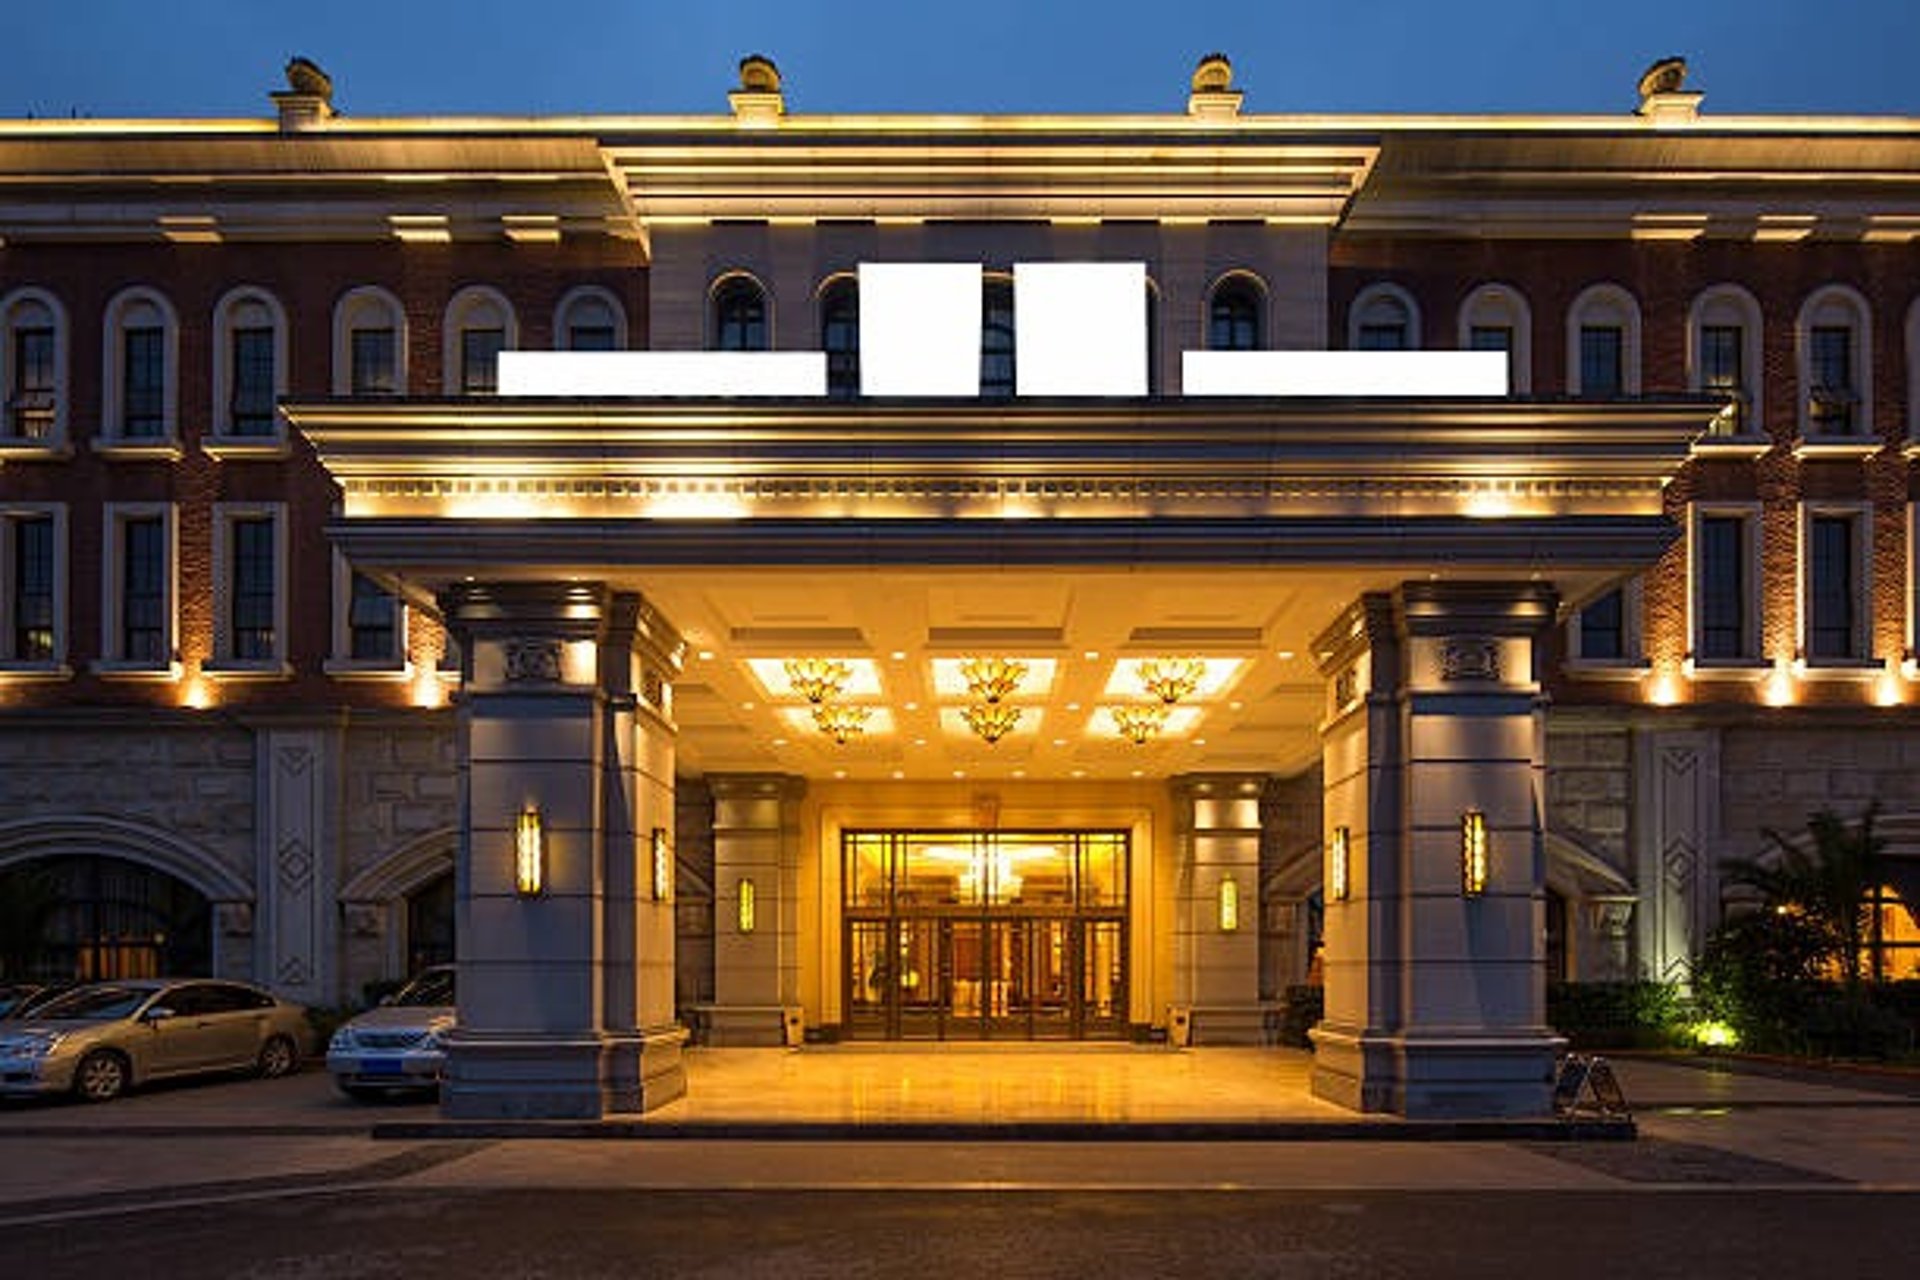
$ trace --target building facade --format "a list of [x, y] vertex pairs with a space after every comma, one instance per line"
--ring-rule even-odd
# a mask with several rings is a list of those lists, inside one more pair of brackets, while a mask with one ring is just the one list
[[[1545, 1106], [1544, 979], [1679, 978], [1723, 909], [1715, 865], [1823, 808], [1879, 806], [1895, 854], [1920, 854], [1912, 460], [1920, 434], [1920, 126], [1908, 119], [1715, 118], [1665, 65], [1617, 117], [1293, 117], [1246, 113], [1223, 58], [1202, 61], [1183, 113], [1143, 117], [915, 118], [790, 115], [771, 64], [750, 58], [722, 116], [542, 120], [342, 118], [318, 70], [296, 62], [267, 120], [0, 123], [0, 559], [0, 859], [24, 943], [4, 963], [96, 975], [192, 969], [250, 978], [325, 1005], [457, 952], [467, 976], [450, 1109], [470, 1114], [603, 1114], [673, 1097], [682, 1037], [745, 1045], [800, 1037], [1270, 1040], [1287, 987], [1326, 983], [1317, 1089], [1350, 1105], [1418, 1114], [1523, 1112]], [[1145, 396], [1034, 395], [1016, 298], [1023, 263], [1141, 263]], [[861, 266], [919, 262], [979, 270], [979, 370], [969, 395], [863, 395]], [[824, 353], [823, 396], [499, 396], [500, 351]], [[1211, 396], [1190, 385], [1188, 353], [1503, 351], [1509, 395]], [[1920, 968], [1897, 927], [1892, 972]]]

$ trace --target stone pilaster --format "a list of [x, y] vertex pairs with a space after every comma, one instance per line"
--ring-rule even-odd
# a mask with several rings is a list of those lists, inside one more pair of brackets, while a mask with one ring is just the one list
[[1637, 913], [1638, 939], [1645, 976], [1661, 981], [1691, 981], [1691, 963], [1719, 916], [1718, 880], [1713, 842], [1718, 829], [1719, 735], [1712, 730], [1646, 731], [1638, 733], [1634, 750], [1635, 882], [1640, 891], [1641, 910]]
[[[715, 1000], [707, 1012], [708, 1037], [714, 1045], [777, 1045], [783, 1043], [787, 1017], [798, 1017], [800, 948], [798, 935], [800, 830], [798, 809], [806, 787], [803, 779], [780, 775], [715, 775], [708, 779], [714, 799]], [[752, 929], [743, 929], [742, 892], [751, 894]]]
[[[1361, 598], [1315, 644], [1331, 691], [1324, 733], [1325, 846], [1346, 827], [1349, 883], [1343, 900], [1327, 875], [1326, 1018], [1315, 1032], [1314, 1093], [1357, 1109], [1420, 1117], [1540, 1115], [1549, 1111], [1553, 1058], [1560, 1044], [1544, 1023], [1544, 855], [1541, 842], [1544, 733], [1535, 645], [1555, 616], [1556, 593], [1539, 583], [1420, 583]], [[1483, 815], [1489, 843], [1484, 888], [1469, 893], [1462, 880], [1462, 820], [1469, 810]]]
[[[653, 1109], [685, 1092], [680, 1050], [685, 1034], [673, 1019], [671, 864], [673, 738], [669, 679], [679, 668], [679, 639], [643, 601], [590, 583], [463, 584], [443, 596], [442, 610], [462, 646], [465, 664], [459, 722], [462, 831], [457, 866], [460, 1025], [449, 1038], [449, 1075], [442, 1110], [460, 1118], [588, 1118]], [[515, 828], [522, 812], [538, 812], [545, 850], [543, 883], [538, 894], [520, 894], [515, 881]], [[657, 876], [656, 829], [668, 873]]]
[[333, 969], [336, 916], [332, 887], [337, 883], [339, 800], [338, 733], [309, 725], [297, 727], [258, 727], [255, 732], [258, 794], [256, 828], [257, 873], [256, 978], [291, 1000], [320, 1004], [337, 1003]]
[[1265, 1037], [1265, 1009], [1260, 1000], [1260, 915], [1261, 777], [1224, 775], [1187, 775], [1171, 780], [1180, 864], [1175, 946], [1175, 988], [1191, 1011], [1191, 1033], [1194, 1043], [1260, 1043]]

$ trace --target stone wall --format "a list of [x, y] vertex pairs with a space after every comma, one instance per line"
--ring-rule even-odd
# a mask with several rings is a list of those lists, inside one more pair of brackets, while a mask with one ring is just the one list
[[1721, 750], [1722, 856], [1748, 856], [1764, 848], [1763, 827], [1791, 836], [1804, 832], [1808, 815], [1826, 806], [1851, 817], [1877, 799], [1885, 813], [1920, 811], [1920, 727], [1864, 724], [1857, 721], [1845, 725], [1757, 726], [1724, 729]]
[[342, 882], [368, 870], [400, 848], [431, 833], [457, 827], [459, 819], [455, 729], [452, 711], [389, 717], [356, 718], [349, 724], [345, 747]]
[[1631, 862], [1628, 840], [1631, 797], [1631, 734], [1627, 723], [1600, 723], [1549, 716], [1547, 734], [1546, 823], [1549, 829], [1565, 835], [1619, 869], [1630, 872]]

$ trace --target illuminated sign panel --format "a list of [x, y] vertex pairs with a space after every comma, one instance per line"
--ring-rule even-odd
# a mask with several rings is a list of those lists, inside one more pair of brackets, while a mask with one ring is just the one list
[[863, 263], [858, 266], [861, 394], [869, 396], [978, 396], [979, 389], [982, 310], [982, 267], [975, 263]]
[[1502, 351], [1185, 351], [1182, 355], [1182, 393], [1188, 396], [1304, 397], [1309, 396], [1403, 397], [1500, 397], [1508, 394], [1508, 354]]
[[1016, 390], [1020, 396], [1141, 396], [1147, 393], [1147, 341], [1145, 271], [1143, 263], [1056, 262], [1016, 264], [1014, 271]]

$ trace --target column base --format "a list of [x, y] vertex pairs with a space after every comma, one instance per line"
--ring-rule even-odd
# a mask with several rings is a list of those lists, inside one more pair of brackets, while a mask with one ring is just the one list
[[804, 1015], [800, 1006], [721, 1005], [715, 1004], [696, 1007], [702, 1024], [701, 1044], [714, 1047], [798, 1047], [804, 1039]]
[[1480, 1119], [1541, 1118], [1551, 1115], [1554, 1065], [1566, 1041], [1547, 1033], [1443, 1035], [1378, 1033], [1323, 1025], [1308, 1032], [1315, 1051], [1310, 1090], [1314, 1096], [1357, 1111], [1398, 1114], [1411, 1119]]
[[651, 1111], [684, 1095], [687, 1086], [682, 1050], [687, 1034], [683, 1027], [671, 1026], [642, 1032], [565, 1035], [495, 1033], [454, 1031], [447, 1036], [448, 1074], [442, 1089], [441, 1113], [449, 1119], [592, 1119]]
[[1190, 1042], [1195, 1045], [1262, 1045], [1272, 1042], [1268, 1030], [1269, 1006], [1256, 1003], [1244, 1004], [1197, 1004], [1191, 1007], [1191, 1023]]

